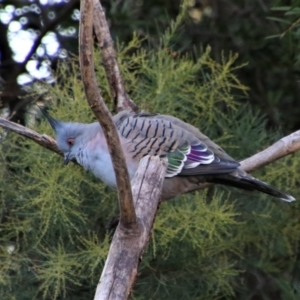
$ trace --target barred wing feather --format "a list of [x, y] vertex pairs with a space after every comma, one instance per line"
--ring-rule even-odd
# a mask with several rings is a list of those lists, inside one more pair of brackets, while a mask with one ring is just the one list
[[128, 150], [133, 160], [139, 160], [146, 155], [153, 155], [166, 156], [168, 160], [168, 165], [166, 173], [166, 177], [172, 177], [180, 175], [217, 174], [228, 173], [233, 171], [240, 165], [235, 161], [221, 158], [216, 156], [212, 150], [208, 148], [206, 144], [200, 140], [192, 133], [166, 119], [156, 118], [154, 114], [148, 114], [130, 114], [126, 115], [116, 123], [119, 133], [126, 141]]

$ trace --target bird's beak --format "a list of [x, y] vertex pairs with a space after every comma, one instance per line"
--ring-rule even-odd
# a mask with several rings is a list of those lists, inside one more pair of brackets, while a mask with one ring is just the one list
[[69, 152], [65, 154], [64, 159], [64, 165], [67, 165], [69, 163], [70, 159], [70, 154], [72, 153]]

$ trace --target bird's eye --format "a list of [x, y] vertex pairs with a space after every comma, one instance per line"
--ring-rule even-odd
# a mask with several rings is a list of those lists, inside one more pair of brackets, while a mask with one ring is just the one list
[[67, 139], [67, 143], [69, 146], [73, 146], [74, 144], [74, 138], [69, 138]]

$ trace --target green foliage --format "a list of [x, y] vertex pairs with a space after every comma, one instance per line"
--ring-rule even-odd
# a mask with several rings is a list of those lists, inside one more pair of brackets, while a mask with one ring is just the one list
[[[300, 109], [298, 104], [300, 54], [299, 47], [299, 14], [300, 0], [275, 0], [261, 1], [241, 0], [221, 1], [194, 0], [187, 3], [187, 17], [177, 28], [177, 32], [169, 40], [172, 44], [172, 51], [180, 53], [190, 53], [194, 52], [202, 54], [207, 45], [212, 47], [212, 58], [220, 63], [222, 56], [222, 49], [226, 54], [232, 51], [239, 53], [239, 63], [248, 62], [248, 66], [239, 70], [235, 73], [240, 80], [250, 88], [248, 99], [239, 93], [238, 102], [243, 105], [248, 101], [255, 110], [262, 111], [267, 117], [269, 126], [280, 127], [287, 133], [300, 127], [299, 117]], [[108, 1], [107, 8], [107, 14], [110, 20], [112, 32], [123, 41], [128, 41], [134, 29], [147, 40], [142, 46], [151, 48], [159, 43], [162, 33], [170, 23], [170, 19], [177, 17], [180, 4], [180, 0], [154, 0], [150, 1], [142, 0], [137, 1], [126, 0], [122, 1]]]
[[[215, 187], [179, 198], [162, 204], [158, 214], [149, 248], [142, 260], [139, 274], [132, 299], [245, 299], [251, 295], [258, 295], [262, 299], [281, 299], [273, 296], [275, 292], [284, 299], [298, 299], [300, 278], [295, 277], [299, 263], [298, 247], [300, 228], [298, 221], [299, 203], [288, 204], [260, 194]], [[63, 168], [61, 158], [23, 138], [10, 133], [0, 142], [0, 231], [0, 294], [2, 299], [92, 299], [109, 248], [110, 236], [106, 228], [111, 218], [118, 214], [116, 194], [80, 167], [72, 164]], [[237, 67], [235, 55], [223, 56], [219, 63], [210, 58], [210, 47], [196, 60], [190, 55], [179, 55], [172, 51], [170, 42], [174, 33], [172, 28], [163, 37], [159, 45], [154, 49], [147, 51], [140, 47], [142, 42], [135, 34], [130, 43], [117, 45], [118, 58], [126, 86], [132, 97], [143, 110], [174, 115], [197, 126], [238, 159], [245, 157], [265, 147], [278, 138], [278, 132], [267, 131], [265, 118], [248, 107], [240, 107], [233, 96], [248, 90], [239, 81], [235, 74]], [[57, 119], [91, 122], [94, 118], [86, 102], [77, 65], [73, 62], [71, 70], [62, 63], [56, 76], [61, 80], [53, 87], [47, 86], [47, 98], [52, 108], [51, 112]], [[298, 191], [300, 160], [296, 155], [281, 160], [256, 173], [262, 179], [300, 198]], [[96, 53], [97, 76], [103, 93], [108, 100], [109, 89], [98, 53]], [[38, 124], [31, 123], [37, 131], [53, 135], [48, 124], [43, 120]], [[45, 93], [45, 87], [37, 84], [34, 89], [37, 94]], [[34, 120], [29, 113], [28, 120]]]
[[[280, 17], [274, 16], [269, 17], [269, 19], [278, 22], [282, 25], [285, 30], [279, 34], [273, 35], [268, 38], [282, 38], [286, 37], [290, 42], [290, 46], [293, 51], [290, 51], [295, 53], [295, 63], [296, 67], [300, 66], [299, 43], [300, 31], [299, 33], [300, 13], [300, 7], [299, 9], [300, 1], [298, 0], [293, 0], [291, 5], [280, 6], [276, 6], [272, 7], [272, 12], [280, 12]], [[277, 4], [283, 4], [279, 3]]]

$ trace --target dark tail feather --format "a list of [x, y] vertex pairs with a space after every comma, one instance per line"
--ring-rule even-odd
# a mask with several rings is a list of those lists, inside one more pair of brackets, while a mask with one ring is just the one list
[[272, 187], [264, 182], [257, 179], [249, 175], [250, 176], [237, 176], [228, 174], [224, 175], [220, 174], [221, 175], [214, 175], [210, 177], [208, 181], [212, 183], [221, 184], [231, 186], [248, 190], [257, 190], [261, 192], [265, 193], [285, 201], [290, 202], [294, 201], [295, 199], [294, 197], [290, 195], [276, 189]]

